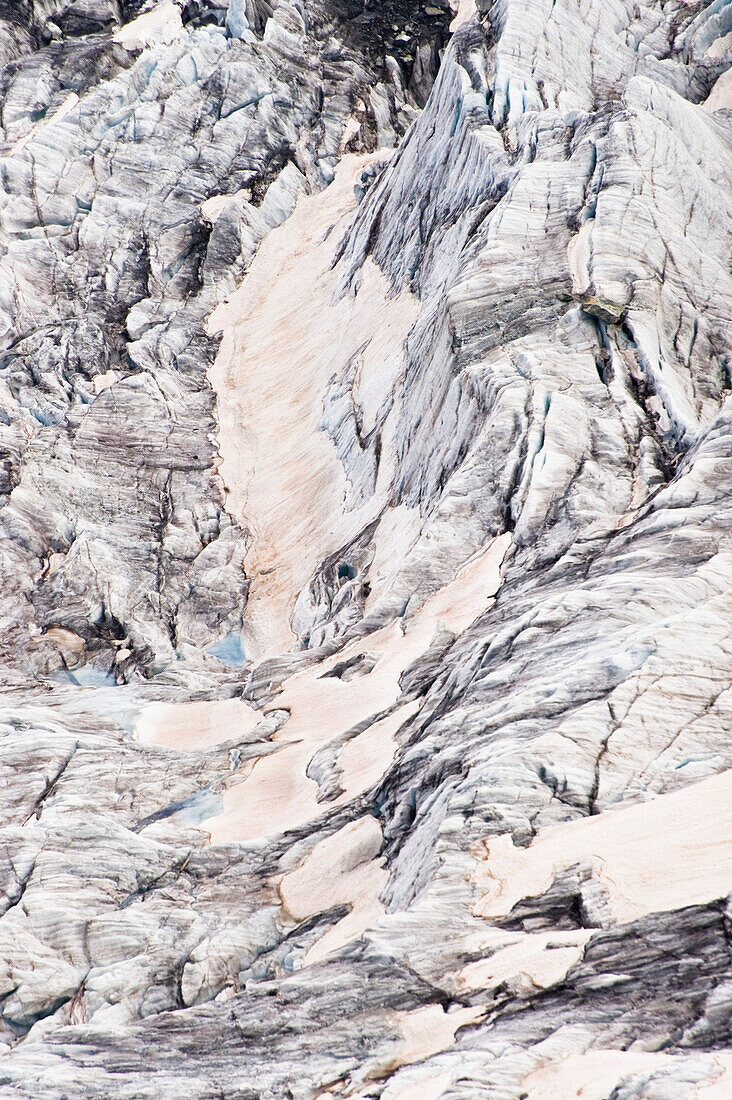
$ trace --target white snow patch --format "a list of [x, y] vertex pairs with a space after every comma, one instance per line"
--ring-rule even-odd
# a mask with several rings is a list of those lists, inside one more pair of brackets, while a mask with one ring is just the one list
[[131, 50], [147, 48], [156, 44], [167, 45], [176, 40], [184, 31], [179, 7], [171, 0], [164, 0], [151, 11], [141, 15], [115, 32], [113, 39], [125, 48]]

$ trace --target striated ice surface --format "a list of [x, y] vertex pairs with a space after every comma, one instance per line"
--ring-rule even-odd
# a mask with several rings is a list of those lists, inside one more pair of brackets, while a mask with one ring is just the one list
[[729, 0], [428, 0], [0, 0], [0, 1098], [32, 1100], [565, 1100], [726, 1100], [732, 1093], [732, 11]]

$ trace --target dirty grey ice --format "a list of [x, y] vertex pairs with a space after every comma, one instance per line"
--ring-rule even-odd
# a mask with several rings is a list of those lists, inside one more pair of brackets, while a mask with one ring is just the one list
[[0, 0], [0, 1098], [35, 1100], [481, 1100], [728, 1100], [732, 1091], [732, 3], [724, 0], [379, 0]]

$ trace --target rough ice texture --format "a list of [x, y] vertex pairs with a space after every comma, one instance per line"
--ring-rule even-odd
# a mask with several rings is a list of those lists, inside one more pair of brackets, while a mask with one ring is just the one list
[[732, 5], [726, 0], [428, 0], [0, 0], [0, 1096], [33, 1100], [338, 1100], [546, 1100], [726, 1100], [732, 1093], [732, 342]]

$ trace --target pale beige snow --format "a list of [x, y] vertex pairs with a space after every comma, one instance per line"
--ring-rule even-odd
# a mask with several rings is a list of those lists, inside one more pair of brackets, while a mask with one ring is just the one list
[[220, 194], [212, 196], [203, 202], [200, 207], [203, 218], [210, 224], [215, 224], [223, 209], [227, 202], [231, 199], [239, 199], [249, 201], [251, 198], [251, 190], [248, 188], [244, 188], [232, 194]]
[[732, 1095], [732, 1054], [721, 1052], [709, 1056], [711, 1064], [710, 1076], [708, 1080], [697, 1085], [690, 1094], [689, 1100], [728, 1100]]
[[[623, 1080], [636, 1074], [652, 1072], [673, 1067], [677, 1059], [664, 1053], [607, 1049], [575, 1054], [535, 1069], [522, 1080], [522, 1088], [527, 1100], [556, 1100], [572, 1097], [582, 1100], [605, 1100]], [[709, 1076], [707, 1080], [693, 1087], [687, 1095], [687, 1100], [729, 1100], [732, 1063], [732, 1054], [699, 1055], [700, 1060], [708, 1062]]]
[[[485, 1008], [466, 1007], [447, 1012], [439, 1005], [433, 1004], [410, 1012], [389, 1012], [384, 1015], [396, 1027], [400, 1036], [385, 1053], [367, 1062], [358, 1076], [361, 1087], [369, 1081], [390, 1075], [401, 1067], [421, 1062], [448, 1049], [453, 1045], [458, 1028], [478, 1021], [485, 1016]], [[451, 1081], [453, 1073], [439, 1073], [401, 1087], [388, 1087], [384, 1093], [385, 1100], [436, 1100]], [[354, 1100], [366, 1100], [371, 1091], [355, 1091], [352, 1085], [344, 1090], [337, 1086], [317, 1094], [316, 1100], [321, 1100], [334, 1095], [350, 1096]]]
[[120, 376], [120, 372], [115, 370], [110, 370], [102, 374], [96, 375], [93, 380], [93, 386], [95, 394], [98, 395], [115, 384]]
[[339, 145], [340, 151], [342, 154], [350, 140], [358, 134], [361, 128], [361, 124], [355, 116], [351, 115], [346, 121]]
[[209, 332], [224, 334], [210, 378], [218, 397], [220, 469], [227, 492], [227, 508], [256, 535], [245, 565], [251, 584], [245, 629], [247, 651], [255, 658], [288, 650], [294, 640], [289, 620], [298, 594], [311, 577], [320, 561], [379, 514], [385, 502], [380, 496], [350, 513], [343, 507], [348, 484], [331, 439], [319, 426], [329, 379], [359, 354], [366, 375], [388, 374], [387, 385], [402, 366], [406, 336], [418, 313], [418, 302], [408, 291], [391, 298], [385, 277], [371, 260], [363, 266], [358, 294], [333, 302], [337, 277], [332, 268], [334, 254], [355, 204], [354, 181], [371, 158], [348, 156], [342, 160], [333, 183], [320, 195], [300, 197], [291, 217], [263, 240], [246, 280], [228, 302], [216, 308], [209, 321]]
[[240, 699], [197, 701], [173, 704], [153, 703], [142, 708], [135, 725], [135, 736], [140, 743], [189, 750], [203, 750], [224, 741], [237, 738], [252, 730], [262, 718], [262, 714]]
[[515, 848], [510, 835], [504, 834], [485, 842], [485, 856], [475, 876], [485, 893], [475, 907], [476, 914], [489, 918], [506, 915], [521, 898], [537, 896], [547, 890], [557, 872], [576, 863], [590, 863], [607, 891], [616, 921], [629, 922], [649, 913], [707, 902], [726, 895], [732, 888], [732, 770], [673, 792], [633, 806], [547, 828], [525, 849]]
[[477, 10], [475, 0], [450, 0], [450, 7], [455, 14], [450, 24], [449, 29], [453, 32], [473, 18], [477, 14]]
[[572, 283], [573, 294], [580, 296], [588, 292], [592, 281], [589, 268], [592, 253], [591, 236], [595, 223], [594, 217], [585, 221], [579, 232], [571, 238], [567, 247], [567, 254]]
[[732, 109], [732, 69], [728, 69], [717, 80], [710, 94], [703, 105], [708, 111], [713, 112], [725, 109]]
[[376, 1077], [392, 1073], [401, 1066], [419, 1062], [452, 1046], [456, 1033], [459, 1028], [475, 1022], [485, 1016], [485, 1009], [478, 1006], [466, 1007], [447, 1012], [437, 1003], [416, 1010], [391, 1014], [401, 1035], [388, 1054], [374, 1062], [369, 1068], [369, 1076]]
[[536, 989], [547, 988], [564, 979], [570, 968], [580, 961], [586, 943], [593, 933], [591, 929], [550, 932], [523, 935], [517, 942], [501, 948], [488, 957], [466, 965], [457, 975], [457, 987], [461, 991], [492, 988], [506, 982], [517, 992], [527, 995]]
[[[500, 582], [500, 567], [511, 538], [506, 534], [492, 541], [459, 570], [455, 578], [426, 602], [405, 631], [398, 620], [363, 639], [356, 639], [337, 654], [288, 678], [271, 707], [290, 711], [290, 718], [273, 739], [283, 744], [282, 751], [258, 760], [247, 778], [224, 793], [224, 813], [203, 823], [214, 843], [251, 841], [305, 824], [374, 783], [386, 772], [393, 754], [392, 739], [403, 722], [414, 713], [415, 704], [407, 704], [371, 726], [341, 750], [345, 793], [336, 802], [318, 803], [318, 785], [306, 775], [306, 769], [315, 752], [397, 701], [400, 693], [399, 680], [403, 671], [427, 649], [439, 626], [457, 634], [490, 605]], [[369, 674], [347, 681], [326, 674], [337, 664], [366, 650], [377, 661]], [[226, 716], [222, 713], [217, 723], [220, 741], [234, 736], [226, 727]], [[373, 763], [368, 763], [369, 745], [377, 747], [384, 756], [373, 755]]]
[[351, 911], [331, 928], [309, 951], [304, 960], [305, 964], [314, 963], [358, 936], [384, 913], [384, 908], [379, 899], [388, 878], [383, 859], [377, 858], [382, 844], [382, 832], [377, 820], [368, 814], [320, 842], [296, 870], [284, 876], [279, 887], [284, 910], [299, 921], [340, 905], [351, 905]]

